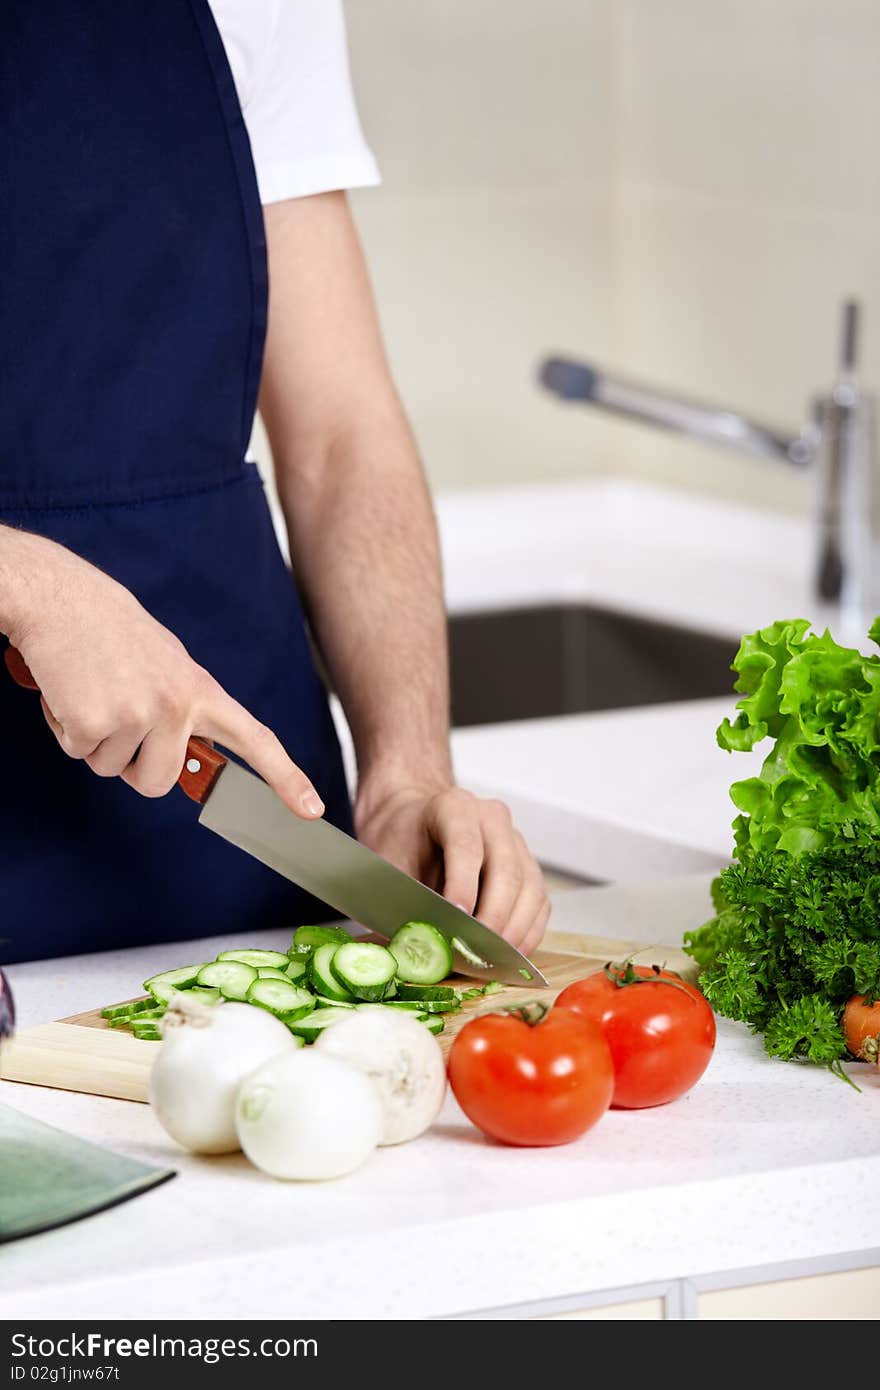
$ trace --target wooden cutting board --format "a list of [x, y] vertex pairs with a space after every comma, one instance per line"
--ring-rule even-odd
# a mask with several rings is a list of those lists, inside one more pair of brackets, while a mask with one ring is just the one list
[[[121, 1030], [111, 1029], [99, 1012], [104, 1003], [94, 1010], [23, 1030], [3, 1049], [0, 1065], [1, 1079], [141, 1102], [148, 1100], [148, 1078], [159, 1044], [140, 1040]], [[639, 963], [661, 962], [692, 980], [696, 975], [695, 964], [678, 949], [562, 933], [549, 932], [534, 960], [549, 981], [549, 989], [531, 989], [510, 986], [490, 997], [467, 1001], [458, 1013], [446, 1015], [446, 1027], [437, 1040], [446, 1053], [459, 1029], [478, 1011], [533, 998], [552, 1001], [564, 986], [600, 968], [609, 960], [620, 960], [632, 956]], [[452, 983], [466, 987], [470, 982], [461, 977], [453, 977]]]

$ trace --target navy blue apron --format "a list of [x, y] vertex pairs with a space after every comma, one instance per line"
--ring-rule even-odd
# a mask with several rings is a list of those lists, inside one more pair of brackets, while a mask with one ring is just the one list
[[[325, 799], [329, 819], [350, 830], [350, 805], [325, 691], [315, 669], [296, 590], [277, 546], [260, 479], [245, 455], [256, 404], [267, 316], [267, 268], [263, 221], [247, 135], [223, 45], [206, 0], [2, 0], [0, 7], [0, 521], [56, 540], [121, 581], [239, 701], [273, 729]], [[43, 719], [38, 699], [14, 686], [0, 667], [0, 962], [298, 924], [321, 913], [314, 899], [196, 824], [197, 810], [177, 787], [162, 800], [145, 800], [117, 779], [101, 779], [62, 752]]]

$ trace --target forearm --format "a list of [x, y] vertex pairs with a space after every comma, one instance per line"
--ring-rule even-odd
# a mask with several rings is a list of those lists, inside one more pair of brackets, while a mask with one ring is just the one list
[[299, 458], [294, 466], [281, 449], [276, 464], [278, 487], [289, 529], [294, 568], [327, 670], [346, 712], [356, 748], [361, 784], [368, 799], [380, 798], [388, 787], [407, 785], [442, 786], [450, 783], [448, 672], [445, 617], [438, 538], [433, 511], [412, 435], [394, 392], [388, 391], [379, 403], [324, 444], [316, 444], [311, 468]]
[[18, 645], [39, 611], [43, 596], [46, 569], [50, 552], [61, 552], [62, 548], [42, 537], [0, 524], [0, 630], [14, 645]]

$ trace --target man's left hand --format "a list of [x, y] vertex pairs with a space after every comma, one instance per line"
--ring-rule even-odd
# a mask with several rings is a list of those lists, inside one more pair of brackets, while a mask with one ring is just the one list
[[551, 910], [541, 871], [502, 801], [481, 799], [455, 785], [438, 788], [407, 786], [372, 800], [367, 787], [360, 790], [355, 815], [358, 838], [397, 866], [425, 883], [503, 936], [527, 955], [532, 953], [544, 935]]

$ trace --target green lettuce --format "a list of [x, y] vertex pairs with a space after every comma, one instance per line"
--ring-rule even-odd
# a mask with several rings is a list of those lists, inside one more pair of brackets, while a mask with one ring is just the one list
[[[738, 856], [763, 849], [798, 854], [816, 851], [857, 830], [880, 836], [880, 657], [838, 645], [827, 630], [821, 636], [811, 633], [806, 619], [778, 621], [743, 638], [733, 665], [738, 677], [734, 688], [742, 694], [735, 721], [725, 719], [716, 734], [719, 745], [729, 751], [748, 751], [769, 737], [774, 742], [758, 776], [733, 783], [729, 795], [741, 813], [733, 823]], [[877, 618], [869, 631], [871, 639], [880, 644], [880, 622]]]

